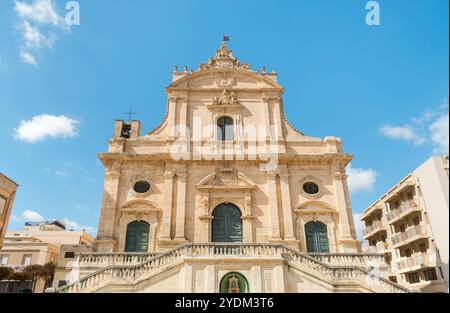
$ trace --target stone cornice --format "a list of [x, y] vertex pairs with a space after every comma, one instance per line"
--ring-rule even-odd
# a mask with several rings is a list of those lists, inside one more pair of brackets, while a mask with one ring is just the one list
[[[278, 155], [278, 160], [282, 162], [299, 162], [303, 164], [315, 164], [328, 163], [332, 161], [342, 162], [346, 166], [353, 158], [353, 156], [349, 154], [332, 154], [328, 153], [322, 154], [297, 154], [287, 153]], [[135, 161], [139, 162], [148, 161], [173, 162], [172, 156], [168, 153], [140, 154], [118, 153], [100, 153], [98, 156], [105, 166], [110, 161]], [[242, 161], [231, 161], [234, 162], [267, 163], [267, 161], [259, 160], [251, 160], [245, 159]], [[223, 160], [201, 160], [204, 163], [213, 163], [223, 162]], [[182, 163], [199, 162], [200, 160], [182, 160], [176, 162]]]
[[[195, 87], [167, 87], [165, 91], [167, 92], [165, 93], [170, 93], [178, 91], [178, 92], [182, 91], [183, 92], [206, 92], [217, 93], [217, 92], [222, 90], [222, 88], [218, 87], [203, 88]], [[266, 92], [271, 92], [276, 91], [281, 93], [282, 95], [284, 92], [284, 88], [280, 87], [265, 87], [247, 88], [233, 87], [233, 91], [238, 92], [253, 92], [257, 93]]]
[[245, 186], [227, 185], [203, 185], [195, 187], [199, 190], [219, 190], [217, 191], [226, 190], [252, 190], [256, 188], [255, 186]]

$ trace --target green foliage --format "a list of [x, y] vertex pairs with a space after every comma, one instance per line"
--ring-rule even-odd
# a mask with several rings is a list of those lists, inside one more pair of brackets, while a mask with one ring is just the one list
[[0, 281], [5, 280], [7, 280], [12, 276], [14, 272], [12, 268], [6, 267], [0, 267]]

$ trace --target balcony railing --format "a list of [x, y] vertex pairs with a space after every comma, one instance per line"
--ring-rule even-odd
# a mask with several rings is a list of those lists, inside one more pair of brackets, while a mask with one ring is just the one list
[[421, 267], [427, 267], [436, 266], [436, 257], [434, 253], [422, 253], [424, 254], [415, 255], [398, 262], [397, 264], [397, 268], [399, 271], [403, 271], [411, 269], [414, 270], [414, 268]]
[[366, 236], [370, 234], [376, 230], [381, 229], [379, 230], [384, 229], [385, 225], [386, 224], [382, 221], [376, 221], [371, 224], [371, 225], [366, 227], [364, 231], [364, 235]]
[[389, 249], [389, 244], [386, 242], [378, 242], [375, 246], [371, 246], [367, 251], [369, 253], [382, 253], [387, 252], [385, 251]]
[[392, 243], [393, 245], [397, 245], [403, 242], [408, 241], [416, 236], [427, 235], [427, 227], [424, 225], [418, 225], [407, 229], [403, 232], [397, 235], [392, 237]]
[[412, 200], [404, 202], [399, 206], [399, 207], [387, 213], [386, 217], [388, 222], [391, 222], [396, 219], [400, 216], [409, 211], [418, 210], [419, 208], [416, 201]]

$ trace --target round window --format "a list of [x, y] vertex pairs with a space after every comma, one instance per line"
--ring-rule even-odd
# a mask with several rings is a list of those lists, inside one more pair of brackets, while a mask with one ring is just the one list
[[306, 193], [310, 195], [315, 195], [319, 193], [319, 188], [317, 184], [312, 182], [308, 182], [303, 185], [303, 189], [305, 192]]
[[137, 193], [143, 194], [148, 192], [149, 191], [151, 186], [149, 182], [145, 181], [140, 181], [136, 183], [135, 183], [134, 187], [134, 191]]

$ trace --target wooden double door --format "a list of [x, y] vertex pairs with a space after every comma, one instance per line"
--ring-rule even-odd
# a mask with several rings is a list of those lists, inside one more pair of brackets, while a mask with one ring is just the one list
[[231, 204], [221, 204], [213, 211], [212, 232], [212, 242], [224, 243], [229, 242], [243, 242], [243, 236], [242, 215], [240, 210], [235, 205]]

